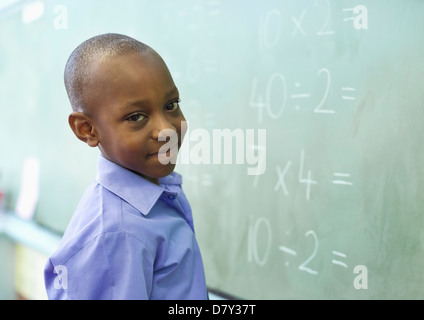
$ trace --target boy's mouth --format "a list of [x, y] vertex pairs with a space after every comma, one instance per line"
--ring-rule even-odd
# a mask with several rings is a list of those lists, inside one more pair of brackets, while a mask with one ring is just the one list
[[147, 156], [148, 157], [162, 157], [166, 156], [169, 157], [171, 153], [171, 149], [172, 151], [175, 147], [178, 151], [178, 144], [177, 144], [173, 146], [168, 148], [161, 148], [156, 152], [152, 153], [148, 153]]

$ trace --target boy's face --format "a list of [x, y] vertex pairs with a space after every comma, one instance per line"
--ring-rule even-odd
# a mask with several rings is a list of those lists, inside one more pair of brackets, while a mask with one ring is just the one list
[[173, 81], [171, 74], [163, 61], [156, 53], [149, 51], [142, 54], [131, 54], [119, 56], [92, 64], [90, 70], [92, 74], [86, 96], [91, 111], [89, 116], [92, 120], [94, 129], [97, 133], [98, 145], [103, 155], [107, 159], [141, 175], [154, 183], [158, 184], [158, 178], [166, 176], [174, 170], [175, 164], [162, 164], [158, 155], [159, 149], [167, 142], [158, 140], [160, 132], [165, 129], [172, 129], [178, 136], [178, 149], [182, 144], [181, 122], [186, 120], [179, 106], [179, 92]]

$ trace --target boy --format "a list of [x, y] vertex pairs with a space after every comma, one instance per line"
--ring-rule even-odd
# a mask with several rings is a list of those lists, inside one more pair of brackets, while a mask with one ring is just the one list
[[164, 147], [170, 131], [176, 135], [179, 149], [183, 140], [182, 123], [185, 119], [179, 105], [179, 92], [164, 61], [152, 48], [130, 37], [118, 34], [104, 34], [88, 39], [76, 48], [68, 59], [65, 70], [65, 85], [73, 110], [69, 118], [69, 124], [76, 137], [92, 147], [98, 147], [101, 153], [98, 163], [97, 177], [84, 194], [68, 226], [58, 249], [47, 261], [44, 272], [46, 288], [49, 299], [208, 299], [201, 256], [194, 233], [192, 216], [190, 206], [181, 188], [182, 177], [174, 171], [175, 161], [163, 161], [172, 158], [172, 149]]

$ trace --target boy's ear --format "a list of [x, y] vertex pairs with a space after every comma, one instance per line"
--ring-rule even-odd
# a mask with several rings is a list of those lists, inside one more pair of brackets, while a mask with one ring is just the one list
[[69, 115], [68, 121], [71, 128], [77, 138], [86, 143], [91, 147], [96, 147], [99, 143], [98, 135], [92, 121], [88, 116], [83, 113], [79, 112], [74, 112]]

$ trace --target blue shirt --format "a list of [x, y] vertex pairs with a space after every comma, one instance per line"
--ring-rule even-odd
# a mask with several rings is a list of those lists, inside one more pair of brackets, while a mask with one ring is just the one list
[[98, 164], [98, 173], [96, 179], [85, 192], [67, 228], [57, 251], [49, 257], [44, 270], [44, 276], [48, 299], [207, 299], [208, 297], [201, 254], [195, 236], [191, 208], [181, 187], [182, 177], [175, 172], [159, 180], [160, 187], [134, 173], [100, 156]]

